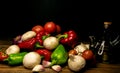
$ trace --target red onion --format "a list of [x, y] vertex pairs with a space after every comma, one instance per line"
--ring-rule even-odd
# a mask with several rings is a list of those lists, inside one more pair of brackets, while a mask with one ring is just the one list
[[12, 43], [14, 44], [18, 44], [18, 43], [22, 42], [21, 37], [21, 35], [19, 35], [14, 38]]

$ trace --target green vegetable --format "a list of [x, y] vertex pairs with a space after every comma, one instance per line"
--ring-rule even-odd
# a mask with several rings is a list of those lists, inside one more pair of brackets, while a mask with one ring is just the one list
[[6, 62], [10, 65], [18, 65], [22, 64], [24, 56], [28, 53], [26, 52], [19, 52], [21, 53], [10, 54], [8, 58], [4, 60]]
[[56, 49], [55, 49], [51, 55], [51, 59], [52, 63], [51, 61], [51, 66], [56, 64], [59, 65], [66, 63], [68, 58], [68, 54], [63, 45], [61, 44], [59, 44]]

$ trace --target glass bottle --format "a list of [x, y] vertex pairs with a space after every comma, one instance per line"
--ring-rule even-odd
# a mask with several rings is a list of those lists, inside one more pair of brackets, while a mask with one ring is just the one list
[[105, 44], [102, 56], [102, 62], [105, 63], [109, 63], [110, 61], [110, 50], [109, 52], [110, 46], [108, 45], [106, 45], [106, 42]]
[[110, 54], [111, 56], [110, 49], [111, 49], [109, 41], [110, 33], [109, 32], [109, 28], [112, 23], [113, 22], [104, 22], [104, 26], [103, 33], [101, 41], [100, 49], [99, 47], [98, 54], [99, 56], [101, 61], [99, 62], [105, 63], [109, 63], [110, 61]]

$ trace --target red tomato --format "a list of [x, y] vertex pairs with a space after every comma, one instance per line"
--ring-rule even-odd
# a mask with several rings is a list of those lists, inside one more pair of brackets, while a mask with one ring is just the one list
[[36, 26], [32, 27], [32, 31], [35, 31], [37, 33], [41, 31], [45, 31], [44, 30], [43, 26], [39, 25], [34, 25]]
[[61, 32], [61, 28], [60, 25], [56, 25], [56, 32], [59, 33]]
[[92, 51], [93, 50], [86, 49], [88, 50], [83, 51], [82, 56], [84, 59], [89, 60], [93, 59], [94, 55]]
[[8, 55], [3, 52], [0, 51], [0, 61], [2, 61], [7, 58], [8, 58]]
[[52, 22], [46, 22], [44, 26], [45, 31], [49, 33], [53, 33], [56, 32], [56, 24], [55, 23], [51, 21]]

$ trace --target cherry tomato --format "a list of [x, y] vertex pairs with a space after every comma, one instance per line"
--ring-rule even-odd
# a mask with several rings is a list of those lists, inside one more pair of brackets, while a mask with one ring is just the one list
[[92, 51], [93, 50], [88, 49], [84, 51], [83, 50], [82, 57], [85, 58], [86, 60], [90, 60], [93, 59], [94, 55]]
[[59, 33], [61, 32], [61, 28], [60, 25], [56, 25], [56, 32]]
[[33, 28], [32, 26], [32, 31], [35, 31], [37, 33], [41, 31], [45, 31], [44, 30], [43, 26], [37, 24], [37, 26], [36, 24]]
[[49, 33], [53, 33], [56, 32], [56, 24], [54, 22], [50, 21], [51, 22], [46, 22], [44, 26], [45, 31]]

